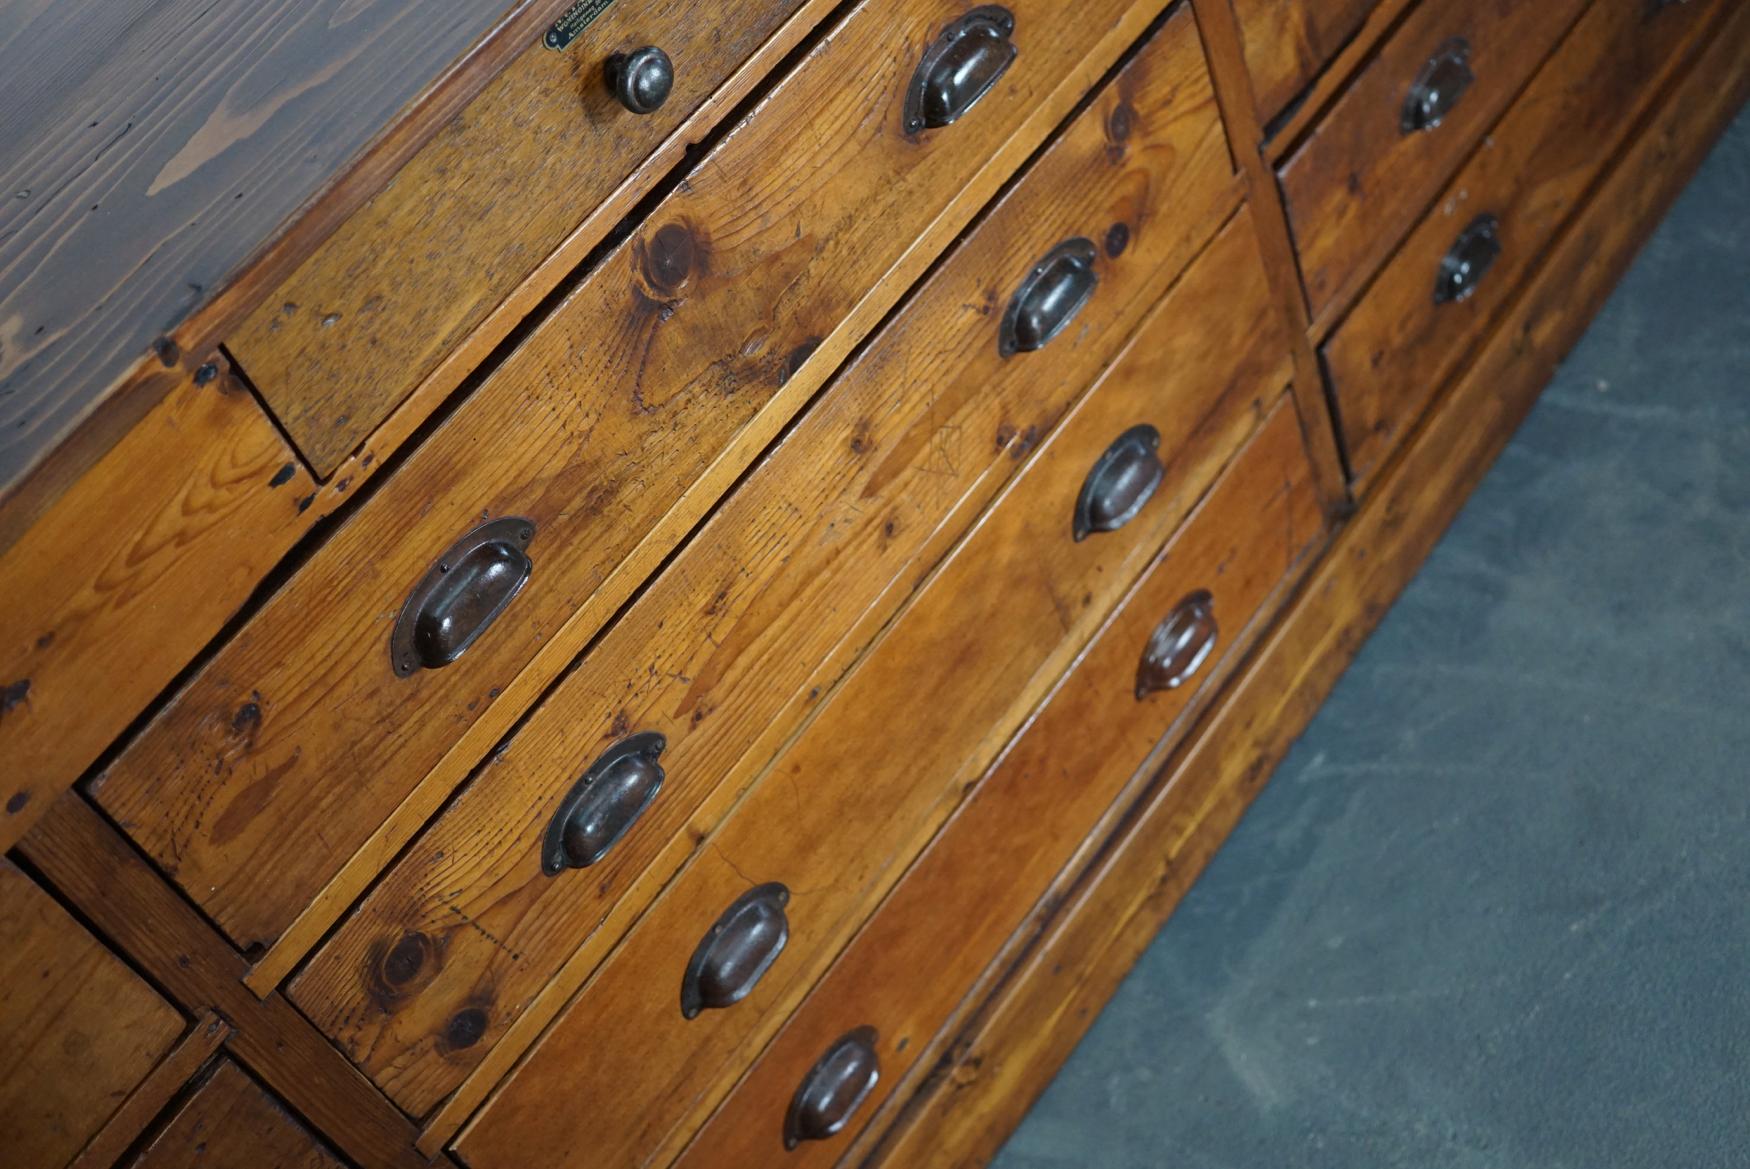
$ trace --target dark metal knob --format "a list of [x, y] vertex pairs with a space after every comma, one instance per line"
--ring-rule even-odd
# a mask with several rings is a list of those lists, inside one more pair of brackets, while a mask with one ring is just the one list
[[640, 818], [659, 794], [666, 776], [658, 761], [667, 744], [664, 735], [645, 731], [620, 741], [594, 761], [561, 803], [546, 832], [542, 853], [543, 872], [552, 877], [569, 869], [586, 868], [599, 863]]
[[672, 91], [675, 77], [672, 61], [662, 49], [654, 46], [648, 46], [610, 57], [606, 65], [608, 83], [617, 101], [635, 115], [646, 115], [654, 112], [666, 102]]
[[470, 531], [442, 555], [413, 588], [392, 629], [390, 648], [393, 669], [397, 676], [407, 677], [422, 669], [437, 669], [456, 661], [508, 606], [529, 580], [533, 565], [525, 550], [535, 531], [534, 521], [510, 516], [486, 523]]
[[780, 883], [768, 883], [749, 890], [730, 906], [701, 940], [685, 972], [681, 994], [682, 1015], [690, 1020], [705, 1010], [726, 1008], [742, 1000], [753, 990], [782, 952], [788, 940], [788, 924], [784, 909], [790, 897], [788, 889]]
[[1092, 297], [1099, 281], [1095, 266], [1097, 247], [1086, 238], [1075, 238], [1059, 244], [1033, 268], [1014, 296], [1005, 314], [999, 335], [999, 350], [1005, 357], [1040, 349], [1066, 328]]
[[1217, 645], [1219, 630], [1213, 608], [1213, 597], [1208, 591], [1200, 590], [1184, 598], [1153, 632], [1145, 649], [1137, 673], [1136, 696], [1139, 701], [1158, 691], [1176, 689], [1191, 679], [1205, 663]]
[[980, 5], [949, 25], [924, 54], [908, 88], [904, 115], [907, 134], [947, 126], [963, 116], [996, 84], [1016, 58], [1018, 50], [1011, 38], [1016, 25], [1012, 12], [998, 5]]
[[1164, 477], [1164, 467], [1157, 453], [1161, 436], [1155, 427], [1146, 424], [1134, 427], [1124, 433], [1102, 454], [1088, 474], [1076, 505], [1073, 527], [1074, 538], [1078, 543], [1092, 533], [1117, 531], [1135, 517], [1157, 491]]
[[1472, 221], [1460, 235], [1447, 255], [1443, 258], [1435, 289], [1435, 304], [1458, 302], [1468, 299], [1502, 253], [1503, 247], [1500, 237], [1500, 222], [1495, 215], [1485, 214]]
[[784, 1144], [788, 1151], [802, 1142], [825, 1140], [840, 1132], [879, 1082], [879, 1061], [876, 1049], [877, 1033], [873, 1028], [862, 1027], [843, 1036], [835, 1042], [806, 1075], [790, 1104], [784, 1126]]
[[1456, 106], [1476, 79], [1470, 65], [1471, 46], [1462, 38], [1453, 38], [1445, 43], [1426, 64], [1413, 83], [1405, 102], [1401, 118], [1402, 132], [1409, 134], [1431, 130], [1438, 126]]

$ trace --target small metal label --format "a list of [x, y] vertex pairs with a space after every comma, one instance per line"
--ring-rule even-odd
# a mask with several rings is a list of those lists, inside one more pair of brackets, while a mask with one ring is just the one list
[[612, 4], [615, 0], [577, 0], [551, 27], [544, 36], [543, 43], [548, 49], [558, 51], [565, 49]]

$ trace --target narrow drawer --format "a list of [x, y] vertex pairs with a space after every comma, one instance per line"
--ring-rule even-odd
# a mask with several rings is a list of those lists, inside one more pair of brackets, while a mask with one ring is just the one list
[[[704, 21], [692, 0], [642, 0], [638, 3], [578, 4], [579, 14], [600, 13], [561, 50], [533, 43], [404, 167], [387, 187], [314, 252], [229, 338], [227, 346], [321, 478], [330, 475], [391, 411], [579, 226], [674, 129], [707, 102], [738, 66], [804, 7], [803, 0], [779, 0], [726, 7]], [[662, 58], [631, 55], [654, 47], [667, 59], [671, 90], [660, 107], [639, 114], [621, 103], [610, 84], [610, 63], [631, 62], [640, 109], [657, 94]]]
[[1254, 99], [1261, 122], [1267, 124], [1287, 107], [1360, 29], [1380, 0], [1231, 0], [1242, 38], [1245, 62], [1253, 83]]
[[[986, 78], [941, 46], [959, 43], [968, 14], [952, 0], [858, 4], [745, 123], [554, 311], [187, 685], [93, 785], [95, 798], [240, 947], [269, 946], [354, 855], [369, 866], [400, 842], [361, 848], [547, 644], [539, 681], [519, 680], [520, 694], [536, 693], [673, 547], [901, 294], [908, 282], [1085, 91], [1084, 73], [1103, 71], [1148, 23], [1148, 9], [1123, 0], [1089, 0], [1084, 19], [1065, 26], [1051, 0], [1014, 0], [1012, 33], [993, 17], [971, 34], [984, 65], [1015, 58], [987, 90], [943, 89], [954, 102], [983, 97], [951, 125], [907, 129], [907, 104], [919, 73]], [[808, 127], [813, 147], [797, 150], [798, 127]]]
[[160, 1130], [128, 1164], [133, 1169], [343, 1169], [343, 1163], [279, 1103], [229, 1060], [220, 1062], [206, 1080], [169, 1116]]
[[763, 1169], [774, 1164], [831, 1166], [844, 1151], [844, 1137], [875, 1113], [991, 960], [1049, 889], [1163, 738], [1177, 732], [1206, 682], [1243, 646], [1323, 537], [1323, 520], [1293, 406], [1284, 400], [1070, 673], [785, 1026], [678, 1163], [686, 1169]]
[[87, 1144], [135, 1087], [143, 1081], [186, 1029], [182, 1015], [90, 934], [47, 893], [11, 863], [0, 858], [0, 1058], [0, 1157], [10, 1169], [61, 1169]]
[[[665, 1164], [747, 1067], [768, 1038], [1088, 639], [1250, 434], [1287, 381], [1287, 363], [1248, 219], [1240, 217], [1156, 310], [1114, 365], [868, 653], [614, 952], [461, 1137], [457, 1147], [475, 1169], [554, 1161], [616, 1165]], [[1159, 438], [1151, 464], [1145, 426]]]
[[1426, 406], [1495, 313], [1511, 300], [1523, 278], [1660, 91], [1690, 42], [1720, 8], [1720, 0], [1649, 6], [1645, 0], [1597, 0], [1407, 241], [1323, 351], [1337, 400], [1345, 444], [1356, 480], [1366, 480]]
[[[294, 1002], [406, 1110], [421, 1116], [443, 1100], [543, 994], [549, 1014], [564, 1002], [545, 988], [594, 932], [603, 946], [662, 887], [735, 791], [777, 748], [904, 600], [914, 580], [952, 543], [1088, 386], [1173, 277], [1211, 236], [1235, 197], [1232, 167], [1193, 19], [1182, 9], [1059, 137], [685, 549], [309, 961], [289, 989]], [[579, 782], [607, 774], [628, 735], [661, 736], [663, 746], [643, 779], [629, 775], [604, 845], [549, 865], [542, 846], [562, 807], [595, 811]], [[1015, 351], [1007, 309], [1087, 279], [1092, 291], [1040, 349]], [[1027, 283], [1044, 259], [1056, 255], [1044, 278]]]
[[1364, 281], [1421, 213], [1492, 122], [1499, 116], [1585, 5], [1585, 0], [1469, 0], [1463, 3], [1424, 0], [1283, 165], [1279, 177], [1297, 247], [1310, 311], [1316, 321], [1357, 281]]

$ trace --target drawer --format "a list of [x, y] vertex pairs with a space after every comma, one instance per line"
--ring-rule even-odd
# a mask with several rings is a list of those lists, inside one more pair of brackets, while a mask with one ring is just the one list
[[1649, 9], [1645, 0], [1597, 0], [1408, 240], [1324, 350], [1353, 476], [1362, 481], [1372, 474], [1517, 287], [1661, 89], [1688, 45], [1720, 7], [1720, 0], [1701, 0]]
[[1359, 281], [1364, 281], [1416, 220], [1490, 124], [1501, 114], [1584, 6], [1584, 0], [1478, 0], [1462, 3], [1423, 0], [1282, 166], [1279, 177], [1297, 247], [1311, 315], [1317, 321]]
[[1249, 639], [1323, 538], [1323, 519], [1293, 405], [1284, 400], [1069, 674], [785, 1026], [681, 1159], [685, 1169], [762, 1169], [773, 1164], [830, 1166], [845, 1152], [842, 1138], [878, 1110], [990, 962], [1071, 862], [1156, 747], [1183, 727], [1188, 707]]
[[[305, 965], [288, 993], [404, 1110], [423, 1116], [459, 1085], [540, 994], [549, 1017], [564, 1001], [547, 987], [588, 938], [605, 947], [673, 873], [728, 799], [794, 730], [912, 589], [1094, 379], [1172, 278], [1210, 237], [1236, 196], [1230, 159], [1194, 23], [1182, 9], [1048, 149], [666, 569]], [[547, 865], [541, 845], [574, 790], [630, 734], [663, 736], [661, 792], [629, 776], [611, 846], [583, 869]], [[1044, 347], [1004, 356], [1006, 310], [1037, 265], [1067, 240], [1087, 241], [1092, 294]], [[1070, 287], [1083, 274], [1079, 259], [1039, 287]]]
[[9, 1169], [62, 1169], [85, 1145], [171, 1048], [186, 1029], [182, 1015], [91, 935], [46, 892], [12, 864], [0, 858], [0, 997], [0, 1146]]
[[[320, 477], [326, 477], [602, 203], [765, 42], [805, 6], [802, 0], [775, 0], [725, 9], [702, 21], [693, 0], [640, 0], [636, 3], [578, 4], [579, 13], [599, 12], [561, 51], [533, 44], [414, 156], [385, 189], [336, 231], [229, 337], [226, 345]], [[609, 83], [610, 62], [630, 61], [627, 79], [657, 80], [662, 58], [632, 53], [657, 48], [667, 59], [672, 91], [660, 107], [639, 115], [621, 103]]]
[[[1045, 689], [1061, 674], [1247, 437], [1287, 382], [1287, 357], [1248, 219], [1241, 216], [1144, 323], [1126, 350], [842, 683], [601, 967], [462, 1135], [457, 1147], [474, 1169], [539, 1163], [666, 1165], [986, 766]], [[1079, 503], [1091, 499], [1095, 530], [1076, 540]], [[1139, 430], [1146, 426], [1161, 436], [1154, 465]]]
[[[1149, 13], [1124, 0], [1089, 0], [1088, 19], [1065, 28], [1049, 0], [1015, 0], [1012, 65], [965, 115], [947, 126], [907, 131], [905, 108], [922, 55], [954, 32], [966, 13], [948, 0], [857, 4], [775, 92], [612, 252], [180, 691], [91, 787], [97, 800], [240, 948], [271, 945], [350, 860], [370, 868], [402, 843], [372, 839], [390, 817], [409, 832], [438, 802], [426, 791], [419, 813], [400, 806], [515, 681], [525, 703], [576, 653], [716, 500], [1020, 161], [1144, 26]], [[499, 712], [460, 762], [477, 760], [513, 717]], [[993, 31], [979, 38], [998, 59], [1011, 43]], [[809, 126], [817, 149], [796, 150], [799, 125]], [[517, 678], [540, 652], [540, 671]]]
[[234, 1063], [222, 1060], [208, 1077], [167, 1119], [161, 1129], [129, 1163], [130, 1169], [343, 1169], [343, 1163], [295, 1118]]
[[1380, 0], [1232, 0], [1260, 122], [1267, 124], [1288, 106], [1361, 28]]

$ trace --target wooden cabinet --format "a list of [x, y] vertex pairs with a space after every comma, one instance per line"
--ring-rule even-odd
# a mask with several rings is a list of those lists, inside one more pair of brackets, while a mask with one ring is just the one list
[[[67, 440], [24, 455], [1, 441], [0, 796], [0, 1142], [21, 1166], [679, 1166], [975, 1164], [990, 1154], [1237, 817], [1479, 476], [1750, 84], [1750, 8], [1722, 0], [1083, 0], [798, 0], [710, 9], [680, 0], [532, 0], [463, 35], [420, 6], [445, 53], [367, 32], [383, 14], [334, 10], [362, 34], [272, 39], [305, 18], [232, 0], [200, 6], [242, 48], [209, 55], [193, 92], [235, 95], [199, 128], [143, 108], [128, 144], [182, 136], [190, 153], [80, 176], [81, 206], [208, 207], [148, 236], [234, 279], [193, 287], [178, 318], [157, 289], [17, 347], [39, 304], [0, 333], [0, 412], [86, 420]], [[0, 48], [33, 81], [110, 50], [45, 14]], [[89, 233], [25, 213], [0, 248], [86, 256], [93, 302], [121, 284]], [[291, 221], [197, 185], [231, 135], [246, 141]], [[136, 44], [90, 78], [164, 76], [188, 52]], [[351, 161], [328, 154], [334, 87], [358, 100]], [[54, 350], [55, 376], [25, 393], [11, 359]], [[60, 256], [58, 298], [82, 267]], [[90, 80], [67, 107], [100, 107]]]
[[138, 1155], [127, 1162], [129, 1169], [342, 1169], [343, 1163], [278, 1102], [231, 1062], [223, 1060], [183, 1103], [173, 1109], [160, 1131], [152, 1135]]
[[0, 1143], [6, 1164], [20, 1169], [60, 1169], [81, 1151], [173, 1046], [186, 1027], [181, 1014], [13, 864], [0, 859], [0, 999]]

